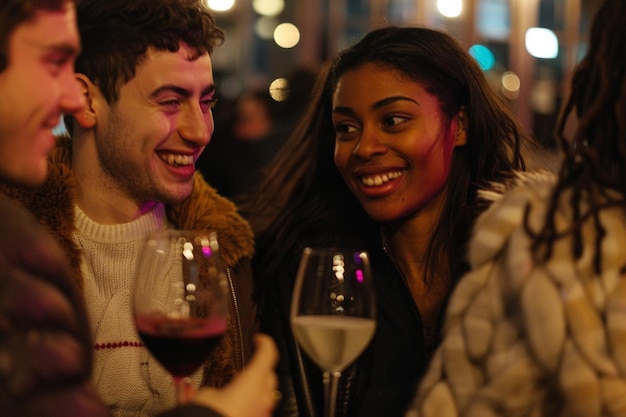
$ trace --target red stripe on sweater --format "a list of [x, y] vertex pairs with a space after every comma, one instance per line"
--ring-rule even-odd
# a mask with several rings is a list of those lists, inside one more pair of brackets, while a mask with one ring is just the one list
[[139, 342], [135, 342], [123, 341], [124, 342], [102, 343], [96, 343], [94, 346], [94, 350], [113, 349], [127, 347], [144, 347], [143, 343]]

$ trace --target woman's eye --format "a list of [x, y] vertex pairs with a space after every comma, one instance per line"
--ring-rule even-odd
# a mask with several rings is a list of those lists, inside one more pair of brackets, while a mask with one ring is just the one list
[[338, 134], [346, 134], [351, 133], [357, 130], [358, 129], [354, 126], [349, 124], [339, 124], [335, 126], [335, 129]]
[[406, 117], [396, 116], [388, 116], [390, 117], [385, 117], [382, 122], [383, 126], [391, 127], [399, 124], [403, 122], [408, 119]]

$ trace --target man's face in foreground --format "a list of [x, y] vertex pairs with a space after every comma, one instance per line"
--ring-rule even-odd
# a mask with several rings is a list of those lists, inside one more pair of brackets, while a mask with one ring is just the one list
[[47, 155], [54, 145], [52, 130], [59, 122], [62, 113], [72, 113], [84, 107], [84, 100], [74, 75], [74, 60], [80, 48], [79, 36], [76, 25], [75, 8], [73, 2], [66, 2], [59, 10], [37, 9], [31, 17], [17, 26], [9, 38], [8, 49], [8, 65], [0, 74], [0, 89], [4, 97], [0, 101], [0, 178], [27, 185], [36, 185], [44, 181], [47, 174]]

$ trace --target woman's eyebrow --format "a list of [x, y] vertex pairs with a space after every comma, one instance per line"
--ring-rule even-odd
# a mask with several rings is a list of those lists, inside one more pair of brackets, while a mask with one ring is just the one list
[[[371, 109], [374, 110], [381, 108], [395, 102], [400, 101], [408, 101], [419, 105], [419, 102], [412, 98], [404, 96], [393, 96], [378, 101], [371, 105]], [[338, 106], [333, 108], [333, 113], [340, 113], [348, 115], [355, 115], [354, 111], [350, 108], [345, 106]]]

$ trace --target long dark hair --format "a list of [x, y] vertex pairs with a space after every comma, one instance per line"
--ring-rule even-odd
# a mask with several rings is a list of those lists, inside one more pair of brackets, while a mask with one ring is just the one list
[[493, 91], [476, 62], [460, 45], [455, 39], [445, 33], [431, 29], [415, 27], [385, 27], [368, 33], [360, 42], [340, 55], [333, 68], [332, 89], [346, 71], [368, 63], [373, 63], [398, 72], [421, 84], [439, 100], [444, 117], [449, 121], [463, 108], [467, 111], [467, 145], [455, 149], [450, 171], [446, 202], [439, 224], [432, 237], [426, 259], [426, 279], [430, 278], [435, 267], [445, 267], [447, 261], [449, 272], [456, 279], [465, 267], [464, 262], [457, 262], [465, 259], [465, 244], [474, 219], [484, 208], [483, 202], [475, 198], [477, 190], [495, 181], [502, 181], [508, 178], [514, 170], [526, 168], [521, 153], [524, 131], [513, 116], [504, 101]]
[[[535, 234], [527, 224], [527, 229], [534, 237], [533, 249], [543, 261], [551, 256], [553, 244], [561, 235], [570, 233], [574, 236], [572, 251], [575, 259], [582, 257], [582, 224], [592, 217], [596, 231], [595, 237], [594, 266], [597, 273], [601, 270], [601, 243], [606, 231], [600, 223], [599, 214], [604, 207], [618, 205], [626, 207], [626, 27], [623, 20], [626, 15], [626, 2], [622, 0], [606, 0], [595, 16], [590, 34], [588, 53], [576, 69], [572, 79], [570, 96], [563, 109], [557, 127], [557, 137], [564, 154], [564, 158], [557, 185], [552, 195], [544, 227]], [[556, 225], [556, 212], [559, 202], [567, 190], [571, 190], [570, 205], [572, 212], [572, 225], [570, 229], [558, 231]], [[566, 134], [568, 120], [575, 115], [579, 118], [572, 138], [568, 138]], [[581, 212], [581, 202], [583, 198], [589, 208]]]
[[[347, 233], [355, 223], [370, 221], [343, 181], [334, 163], [334, 129], [331, 116], [332, 98], [328, 64], [320, 70], [312, 93], [311, 102], [300, 121], [276, 157], [258, 191], [250, 200], [242, 205], [242, 211], [250, 221], [256, 235], [255, 277], [259, 278], [260, 283], [265, 281], [264, 275], [271, 279], [278, 268], [286, 262], [296, 259], [306, 245], [329, 245], [342, 243], [334, 240], [342, 230]], [[350, 222], [341, 222], [349, 214]]]
[[364, 231], [378, 230], [379, 225], [374, 224], [348, 189], [336, 168], [333, 159], [335, 134], [331, 119], [332, 95], [338, 81], [346, 71], [370, 63], [398, 72], [424, 85], [426, 89], [440, 100], [444, 115], [450, 119], [463, 107], [467, 113], [467, 145], [455, 149], [449, 177], [448, 195], [440, 223], [432, 238], [427, 260], [426, 280], [439, 267], [447, 268], [454, 280], [465, 270], [465, 247], [474, 218], [485, 207], [477, 197], [477, 190], [494, 181], [502, 181], [510, 177], [514, 170], [525, 168], [520, 147], [526, 135], [503, 101], [491, 88], [479, 67], [454, 38], [440, 31], [418, 27], [398, 27], [392, 26], [371, 31], [355, 45], [341, 53], [321, 75], [309, 110], [279, 156], [251, 206], [250, 218], [258, 236], [258, 256], [262, 265], [261, 272], [271, 275], [281, 259], [282, 248], [300, 248], [304, 237], [331, 235], [338, 231], [344, 236], [355, 236]]

